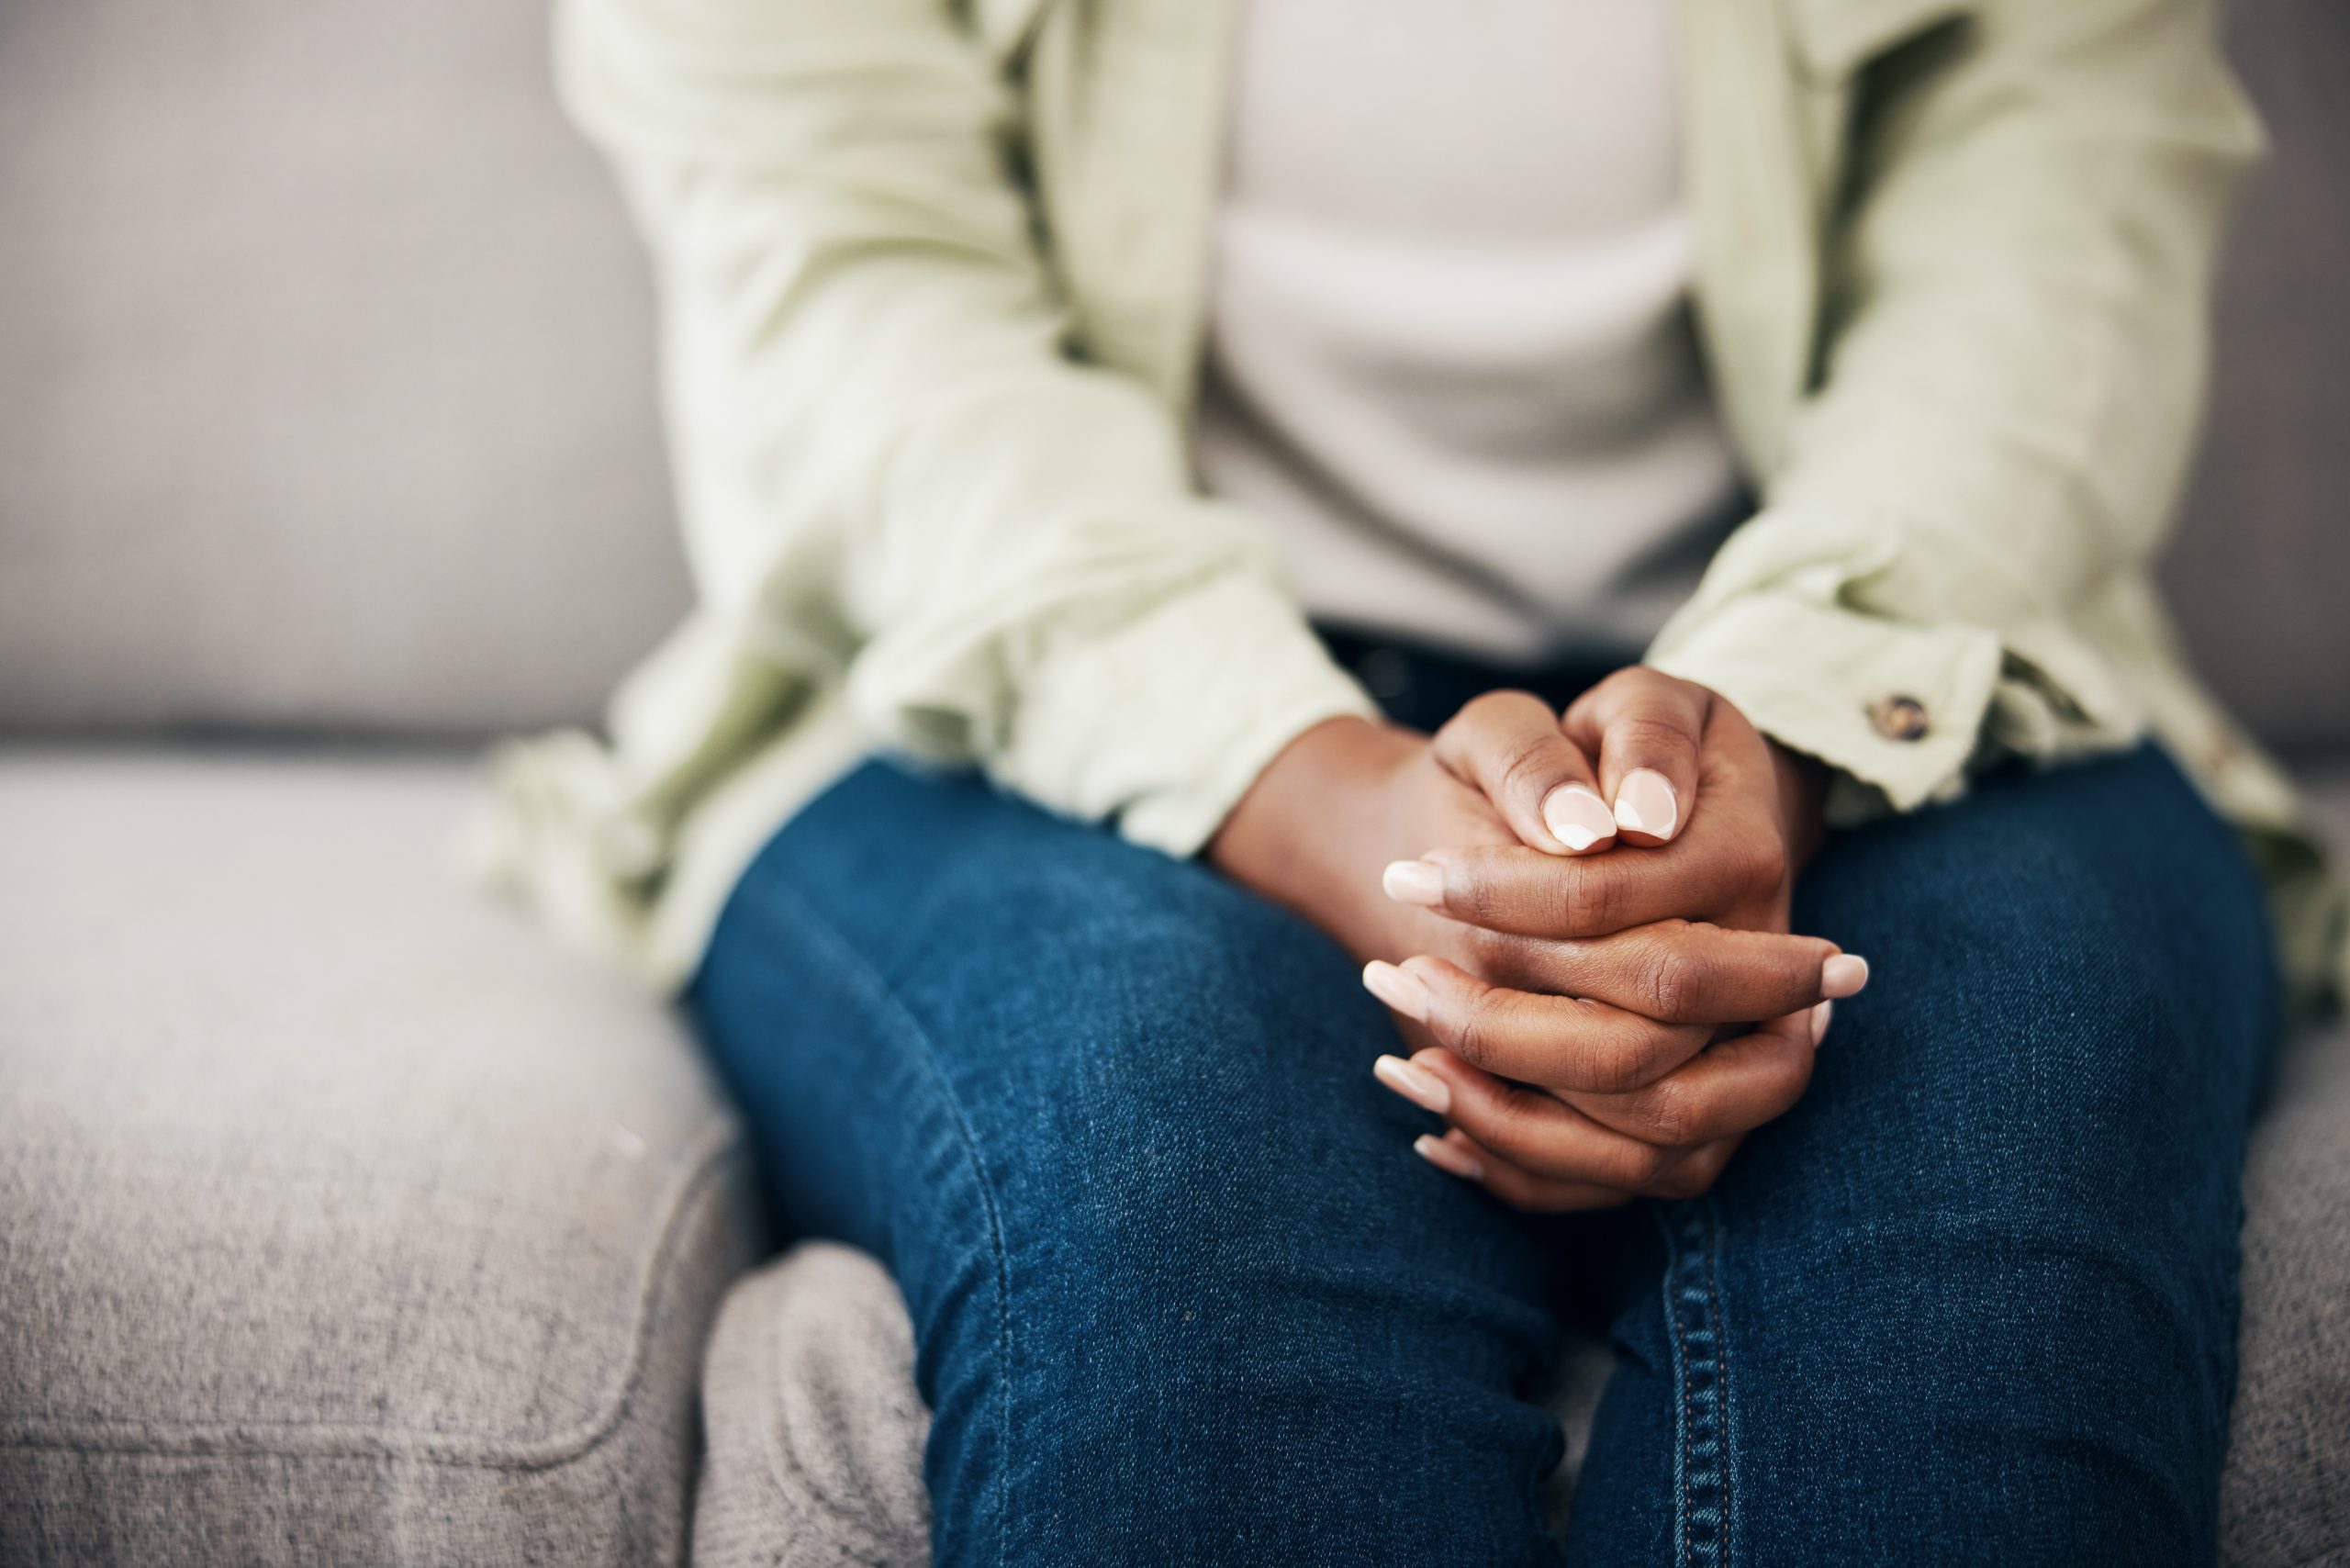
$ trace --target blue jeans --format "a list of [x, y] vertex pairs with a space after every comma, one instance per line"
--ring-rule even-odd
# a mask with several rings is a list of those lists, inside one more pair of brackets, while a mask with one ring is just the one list
[[777, 835], [733, 894], [689, 1001], [709, 1045], [757, 1129], [782, 1224], [866, 1247], [894, 1271], [914, 1323], [938, 1564], [1535, 1564], [1558, 1561], [1537, 1502], [1561, 1437], [1527, 1389], [1579, 1315], [1607, 1322], [1618, 1351], [1572, 1518], [1568, 1558], [1598, 1565], [2209, 1562], [2235, 1362], [2240, 1168], [2247, 1122], [2277, 1020], [2262, 897], [2236, 843], [2165, 758], [2152, 751], [2050, 773], [1991, 778], [1968, 799], [1837, 840], [1803, 877], [1795, 922], [1872, 959], [1870, 989], [1841, 1006], [1807, 1098], [1751, 1138], [1707, 1198], [1577, 1218], [1521, 1216], [1410, 1154], [1428, 1118], [1375, 1084], [1368, 1068], [1395, 1036], [1344, 953], [1313, 928], [1216, 877], [957, 779], [865, 766]]

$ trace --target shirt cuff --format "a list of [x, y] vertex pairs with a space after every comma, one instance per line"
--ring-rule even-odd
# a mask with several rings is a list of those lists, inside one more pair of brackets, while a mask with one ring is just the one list
[[1650, 651], [1645, 662], [1665, 673], [1706, 686], [1733, 702], [1762, 733], [1790, 749], [1817, 758], [1838, 772], [1828, 803], [1829, 819], [1839, 825], [1957, 796], [1983, 738], [2002, 673], [2004, 651], [1997, 634], [1977, 627], [1897, 622], [1781, 591], [1763, 590], [1729, 599], [1695, 621], [1676, 621]]
[[1372, 700], [1330, 657], [1294, 603], [1269, 574], [1239, 569], [1203, 581], [1092, 633], [1061, 640], [1026, 673], [1007, 732], [983, 758], [999, 784], [1056, 811], [1088, 820], [1113, 820], [1127, 839], [1182, 858], [1203, 847], [1266, 766], [1299, 734], [1329, 717], [1377, 715]]

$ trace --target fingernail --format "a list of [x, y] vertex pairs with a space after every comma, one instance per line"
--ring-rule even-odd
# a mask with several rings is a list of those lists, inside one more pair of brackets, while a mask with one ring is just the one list
[[1442, 1116], [1449, 1110], [1450, 1090], [1441, 1079], [1404, 1059], [1390, 1055], [1382, 1055], [1374, 1061], [1374, 1074], [1382, 1084], [1427, 1111]]
[[1362, 973], [1362, 984], [1376, 997], [1391, 1008], [1416, 1021], [1425, 1021], [1431, 1002], [1426, 984], [1409, 972], [1385, 961], [1374, 960], [1367, 964]]
[[1833, 1001], [1824, 999], [1810, 1010], [1810, 1031], [1812, 1042], [1816, 1047], [1822, 1042], [1830, 1025], [1833, 1010]]
[[1840, 954], [1828, 958], [1823, 965], [1820, 980], [1822, 992], [1830, 999], [1841, 999], [1855, 995], [1863, 990], [1868, 981], [1870, 971], [1866, 958], [1852, 954]]
[[1660, 839], [1670, 839], [1678, 823], [1678, 802], [1671, 784], [1661, 773], [1645, 768], [1634, 770], [1620, 780], [1612, 815], [1617, 829], [1640, 832]]
[[1444, 890], [1443, 876], [1439, 868], [1426, 860], [1399, 860], [1387, 866], [1382, 875], [1382, 886], [1387, 896], [1398, 902], [1434, 908], [1443, 902]]
[[1475, 1180], [1483, 1176], [1483, 1163], [1455, 1145], [1430, 1135], [1422, 1135], [1414, 1141], [1413, 1149], [1427, 1162], [1447, 1172], [1465, 1179]]
[[1568, 784], [1552, 790], [1542, 802], [1541, 812], [1546, 825], [1553, 835], [1572, 852], [1580, 854], [1604, 839], [1614, 837], [1617, 821], [1595, 791], [1583, 784]]

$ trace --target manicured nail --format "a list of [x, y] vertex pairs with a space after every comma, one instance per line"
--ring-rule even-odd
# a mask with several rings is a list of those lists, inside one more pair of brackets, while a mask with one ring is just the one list
[[1407, 1060], [1390, 1055], [1382, 1055], [1374, 1061], [1374, 1074], [1382, 1084], [1427, 1111], [1442, 1116], [1449, 1110], [1450, 1090], [1441, 1079]]
[[1643, 833], [1658, 839], [1670, 839], [1678, 824], [1678, 805], [1673, 786], [1661, 773], [1643, 767], [1630, 772], [1620, 781], [1613, 811], [1613, 822], [1618, 829]]
[[1823, 1040], [1832, 1018], [1833, 1000], [1823, 1000], [1810, 1010], [1810, 1033], [1812, 1042], [1817, 1048]]
[[1362, 984], [1376, 997], [1391, 1008], [1415, 1021], [1425, 1021], [1431, 1002], [1426, 984], [1412, 973], [1386, 961], [1373, 960], [1367, 964], [1362, 973]]
[[1848, 998], [1860, 992], [1867, 983], [1871, 970], [1865, 958], [1852, 954], [1840, 954], [1828, 958], [1823, 965], [1820, 982], [1823, 994], [1831, 999]]
[[1399, 860], [1387, 866], [1382, 875], [1382, 887], [1387, 895], [1397, 902], [1429, 907], [1438, 906], [1444, 900], [1444, 876], [1438, 866], [1424, 860]]
[[1413, 1144], [1414, 1150], [1427, 1162], [1447, 1172], [1464, 1179], [1474, 1180], [1481, 1178], [1484, 1169], [1482, 1162], [1457, 1146], [1430, 1135], [1421, 1135]]
[[1603, 840], [1615, 836], [1617, 821], [1600, 796], [1586, 785], [1567, 784], [1551, 791], [1542, 802], [1541, 814], [1550, 832], [1572, 853], [1582, 853]]

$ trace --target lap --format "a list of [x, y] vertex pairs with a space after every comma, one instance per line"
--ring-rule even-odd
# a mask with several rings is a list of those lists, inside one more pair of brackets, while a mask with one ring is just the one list
[[[1963, 803], [1883, 823], [1842, 838], [1806, 873], [1796, 922], [1871, 958], [1869, 989], [1839, 1006], [1805, 1101], [1751, 1137], [1707, 1199], [1659, 1210], [1654, 1257], [1669, 1289], [1635, 1299], [1617, 1322], [1625, 1361], [1596, 1438], [1579, 1541], [1602, 1557], [1740, 1535], [1748, 1560], [1879, 1561], [1898, 1543], [1917, 1560], [2042, 1561], [2061, 1548], [2098, 1562], [2100, 1526], [2168, 1561], [2208, 1556], [2233, 1368], [2238, 1184], [2246, 1126], [2277, 1022], [2260, 889], [2233, 838], [2165, 759], [2152, 752], [1986, 782]], [[1709, 1484], [1695, 1496], [1662, 1478], [1668, 1458]]]
[[[1369, 1058], [1393, 1040], [1385, 1013], [1361, 991], [1352, 960], [1312, 927], [1205, 870], [1046, 814], [964, 778], [931, 778], [877, 764], [857, 771], [779, 834], [743, 883], [718, 933], [693, 1002], [731, 1068], [755, 1076], [767, 1063], [794, 1061], [798, 1092], [775, 1110], [834, 1145], [888, 1127], [894, 1105], [935, 1093], [987, 1159], [998, 1146], [1023, 1151], [989, 1178], [1005, 1194], [1067, 1184], [1104, 1219], [1151, 1204], [1181, 1207], [1213, 1198], [1234, 1224], [1263, 1201], [1256, 1187], [1292, 1187], [1276, 1200], [1290, 1220], [1350, 1226], [1369, 1220], [1360, 1193], [1399, 1187], [1449, 1190], [1399, 1157], [1412, 1122], [1368, 1077]], [[803, 1098], [811, 1079], [844, 1081], [828, 1111], [818, 1116]], [[885, 1125], [867, 1128], [856, 1100], [871, 1105]], [[905, 1080], [871, 1089], [875, 1069]]]
[[[1552, 1347], [1549, 1256], [1526, 1221], [1428, 1168], [1408, 1151], [1416, 1114], [1375, 1085], [1367, 1069], [1394, 1035], [1345, 955], [1309, 926], [1205, 871], [1044, 814], [966, 779], [925, 778], [876, 765], [851, 776], [780, 834], [735, 892], [690, 1000], [707, 1039], [761, 1134], [779, 1211], [791, 1229], [849, 1238], [889, 1263], [914, 1320], [921, 1391], [937, 1416], [927, 1458], [946, 1562], [988, 1535], [1082, 1516], [1097, 1535], [1036, 1543], [1036, 1555], [1200, 1561], [1206, 1539], [1256, 1540], [1232, 1561], [1367, 1561], [1392, 1548], [1433, 1560], [1467, 1539], [1482, 1562], [1541, 1561], [1535, 1489], [1559, 1445], [1554, 1425], [1513, 1393]], [[1266, 1453], [1168, 1508], [1162, 1459]], [[1410, 1495], [1398, 1472], [1425, 1475], [1429, 1495]]]
[[[1882, 823], [1833, 845], [1805, 876], [1796, 922], [1872, 958], [1871, 988], [1840, 1006], [1807, 1099], [1751, 1139], [1707, 1200], [1562, 1230], [1516, 1216], [1406, 1152], [1426, 1119], [1374, 1085], [1367, 1068], [1393, 1035], [1334, 944], [1208, 872], [1041, 813], [971, 782], [861, 768], [777, 837], [731, 902], [691, 1003], [763, 1137], [787, 1224], [864, 1244], [891, 1264], [915, 1318], [924, 1392], [951, 1441], [932, 1446], [934, 1495], [970, 1497], [979, 1477], [1052, 1494], [1069, 1453], [1118, 1455], [1087, 1493], [1141, 1496], [1162, 1485], [1117, 1422], [1148, 1418], [1199, 1441], [1292, 1445], [1294, 1456], [1196, 1504], [1231, 1522], [1286, 1506], [1336, 1551], [1348, 1529], [1285, 1489], [1343, 1468], [1345, 1434], [1384, 1431], [1388, 1450], [1356, 1466], [1442, 1476], [1439, 1496], [1348, 1507], [1361, 1530], [1456, 1529], [1465, 1498], [1507, 1515], [1555, 1440], [1510, 1392], [1551, 1338], [1559, 1262], [1625, 1264], [1646, 1282], [1617, 1325], [1624, 1354], [1577, 1507], [1578, 1533], [1617, 1561], [1740, 1520], [1754, 1540], [1800, 1527], [1823, 1561], [1842, 1527], [1901, 1540], [1886, 1509], [1964, 1534], [1997, 1497], [2025, 1518], [2076, 1509], [2092, 1488], [2107, 1512], [2200, 1531], [2202, 1473], [2215, 1479], [2232, 1365], [2235, 1176], [2275, 1008], [2257, 889], [2230, 835], [2163, 758], [2152, 754], [1986, 782], [1961, 804]], [[1531, 1550], [1516, 1516], [1488, 1554]]]
[[1870, 988], [1840, 1004], [1805, 1103], [1757, 1137], [1754, 1162], [1792, 1179], [1817, 1172], [1838, 1126], [1860, 1131], [1908, 1175], [1902, 1191], [1912, 1204], [1953, 1208], [2010, 1201], [2052, 1212], [2154, 1199], [2185, 1156], [2218, 1166], [2240, 1143], [2279, 1016], [2262, 891], [2237, 839], [2165, 756], [2150, 748], [2122, 757], [1990, 778], [1960, 804], [1880, 823], [1835, 843], [1803, 877], [1795, 922], [1871, 958]]

